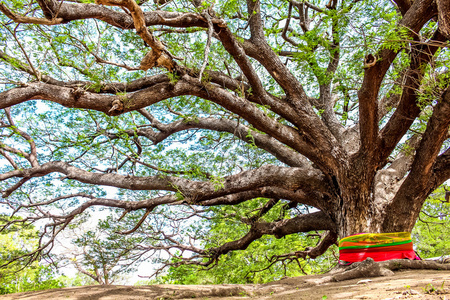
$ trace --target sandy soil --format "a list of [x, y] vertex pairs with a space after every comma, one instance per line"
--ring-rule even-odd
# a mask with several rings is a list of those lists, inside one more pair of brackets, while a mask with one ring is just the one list
[[63, 299], [86, 300], [111, 300], [115, 299], [126, 300], [141, 300], [198, 299], [207, 300], [230, 299], [265, 299], [292, 300], [303, 299], [307, 300], [320, 299], [411, 299], [450, 300], [450, 271], [410, 270], [409, 271], [397, 272], [393, 275], [388, 277], [365, 278], [325, 284], [316, 284], [324, 275], [289, 278], [263, 285], [195, 285], [191, 286], [175, 285], [127, 286], [89, 286], [13, 294], [0, 296], [0, 300], [36, 300], [41, 299], [58, 300]]

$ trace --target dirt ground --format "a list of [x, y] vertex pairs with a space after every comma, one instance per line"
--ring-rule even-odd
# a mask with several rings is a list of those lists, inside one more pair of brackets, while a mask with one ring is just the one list
[[394, 273], [396, 274], [386, 277], [366, 278], [323, 284], [318, 283], [325, 275], [308, 276], [289, 278], [263, 285], [194, 285], [190, 286], [174, 285], [128, 286], [89, 286], [13, 294], [0, 296], [0, 300], [38, 300], [42, 299], [55, 300], [65, 299], [84, 300], [138, 300], [200, 299], [204, 300], [233, 299], [262, 299], [293, 300], [301, 299], [310, 300], [317, 299], [321, 300], [342, 299], [429, 299], [450, 300], [450, 271], [409, 270]]

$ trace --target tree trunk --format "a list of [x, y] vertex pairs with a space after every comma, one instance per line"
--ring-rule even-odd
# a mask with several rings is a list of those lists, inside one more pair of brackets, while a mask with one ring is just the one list
[[[395, 192], [391, 192], [389, 199], [379, 197], [379, 193], [376, 192], [376, 178], [377, 173], [374, 167], [370, 167], [370, 160], [362, 159], [360, 164], [356, 158], [351, 167], [342, 170], [340, 174], [344, 174], [338, 179], [335, 195], [339, 195], [331, 214], [332, 218], [336, 221], [337, 231], [340, 238], [355, 234], [362, 233], [411, 232], [427, 194], [417, 195], [413, 198], [421, 198], [413, 200], [414, 205], [409, 201], [397, 201], [401, 207], [393, 207], [390, 203], [395, 199]], [[395, 182], [395, 177], [388, 179], [394, 182], [387, 187], [382, 188], [392, 188]]]
[[[404, 210], [400, 217], [398, 211], [390, 209], [385, 205], [381, 207], [377, 207], [377, 199], [374, 199], [366, 194], [357, 194], [345, 201], [341, 208], [337, 214], [336, 219], [340, 221], [337, 223], [339, 236], [341, 238], [351, 235], [361, 233], [376, 233], [399, 232], [411, 232], [420, 212], [420, 208], [416, 208], [412, 206]], [[386, 221], [394, 218], [396, 221], [395, 226], [391, 226], [391, 222]], [[363, 203], [369, 203], [366, 207]]]

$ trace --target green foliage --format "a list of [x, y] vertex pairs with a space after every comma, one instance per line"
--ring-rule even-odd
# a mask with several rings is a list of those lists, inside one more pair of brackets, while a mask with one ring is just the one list
[[[234, 251], [221, 256], [216, 265], [212, 268], [205, 269], [202, 267], [190, 265], [183, 265], [176, 267], [169, 267], [167, 274], [157, 277], [157, 281], [162, 283], [185, 284], [227, 284], [264, 283], [280, 279], [286, 276], [291, 277], [324, 272], [332, 268], [336, 264], [335, 247], [330, 248], [324, 255], [314, 260], [301, 258], [276, 261], [275, 256], [297, 251], [301, 251], [308, 247], [316, 246], [317, 240], [315, 233], [310, 238], [307, 233], [288, 235], [279, 239], [272, 236], [264, 236], [250, 244], [246, 250]], [[243, 218], [251, 218], [254, 214], [254, 210], [269, 200], [260, 198], [231, 207], [211, 208], [214, 212], [212, 219], [204, 220], [198, 226], [208, 233], [203, 239], [203, 245], [206, 249], [219, 246], [223, 244], [238, 239], [247, 233], [249, 226], [239, 222]], [[261, 219], [268, 222], [283, 218], [290, 218], [289, 214], [284, 211], [284, 203], [280, 203]], [[170, 262], [175, 263], [180, 259], [176, 257]]]
[[169, 79], [172, 84], [176, 84], [179, 81], [180, 77], [180, 76], [174, 73], [170, 72], [166, 75], [168, 75]]
[[65, 287], [70, 287], [83, 286], [94, 285], [98, 283], [88, 276], [81, 274], [78, 273], [73, 276], [69, 276], [63, 275], [57, 278], [62, 284]]
[[[63, 283], [59, 279], [55, 279], [56, 275], [53, 269], [49, 266], [42, 265], [37, 262], [29, 264], [20, 260], [7, 264], [11, 260], [24, 254], [34, 246], [36, 245], [37, 239], [37, 232], [32, 225], [25, 226], [20, 223], [16, 223], [16, 225], [12, 225], [0, 232], [0, 265], [4, 265], [0, 270], [0, 294], [4, 294], [64, 287]], [[0, 227], [10, 220], [19, 220], [19, 218], [10, 218], [4, 215], [0, 215]]]
[[[274, 255], [280, 255], [300, 250], [309, 245], [314, 246], [314, 240], [310, 240], [299, 234], [287, 236], [281, 239], [276, 239], [272, 237], [266, 236], [252, 243], [246, 250], [234, 251], [222, 256], [216, 265], [210, 269], [205, 269], [201, 267], [189, 265], [183, 265], [176, 267], [169, 267], [167, 273], [156, 278], [157, 283], [186, 284], [236, 284], [265, 283], [280, 279], [286, 276], [291, 277], [313, 274], [322, 273], [329, 270], [337, 263], [332, 253], [337, 250], [332, 248], [323, 256], [315, 260], [305, 260], [301, 259], [289, 261], [277, 262], [268, 267], [268, 260]], [[231, 231], [227, 231], [224, 235], [233, 233]], [[172, 263], [178, 260], [173, 258]]]
[[25, 269], [18, 272], [10, 273], [3, 273], [0, 282], [0, 294], [5, 294], [30, 291], [35, 291], [58, 288], [65, 287], [64, 283], [58, 278], [53, 269], [49, 267], [39, 266], [30, 266]]
[[437, 189], [428, 199], [425, 203], [419, 218], [412, 233], [413, 242], [417, 251], [422, 258], [437, 257], [445, 255], [450, 255], [450, 240], [449, 236], [450, 228], [450, 203], [446, 202], [444, 198], [447, 186], [444, 185]]

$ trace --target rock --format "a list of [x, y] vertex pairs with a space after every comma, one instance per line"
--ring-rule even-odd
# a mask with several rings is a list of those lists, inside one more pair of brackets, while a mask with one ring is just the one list
[[405, 291], [401, 294], [406, 295], [419, 295], [419, 292], [415, 290], [410, 289]]
[[370, 282], [372, 282], [372, 280], [368, 279], [363, 279], [365, 280], [361, 280], [356, 283], [359, 284], [366, 284]]

